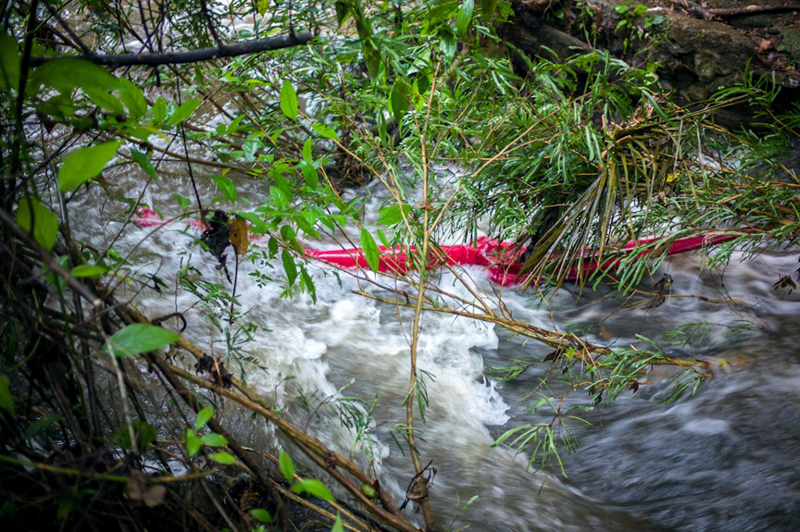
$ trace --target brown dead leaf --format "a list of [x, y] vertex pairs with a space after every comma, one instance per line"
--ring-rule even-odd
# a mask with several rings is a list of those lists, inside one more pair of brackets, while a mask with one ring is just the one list
[[771, 40], [768, 40], [764, 39], [762, 40], [761, 40], [758, 46], [758, 53], [761, 54], [765, 53], [768, 50], [773, 47], [773, 44]]
[[230, 223], [230, 233], [229, 240], [234, 247], [238, 255], [242, 255], [246, 253], [249, 246], [250, 239], [249, 238], [249, 231], [247, 223], [244, 219], [236, 218]]
[[156, 485], [149, 484], [149, 477], [140, 471], [133, 470], [127, 484], [127, 495], [132, 501], [143, 502], [148, 507], [153, 507], [157, 506], [163, 502], [167, 491], [165, 486], [156, 484]]

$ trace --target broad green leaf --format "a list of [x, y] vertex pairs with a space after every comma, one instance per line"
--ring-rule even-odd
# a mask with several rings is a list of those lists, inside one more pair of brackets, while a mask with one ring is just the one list
[[53, 424], [64, 419], [61, 415], [52, 413], [31, 423], [25, 430], [25, 437], [31, 438], [36, 436]]
[[474, 7], [474, 0], [464, 0], [459, 10], [457, 17], [457, 23], [456, 21], [458, 35], [462, 37], [465, 35], [473, 15]]
[[310, 163], [306, 161], [300, 161], [300, 167], [306, 183], [310, 188], [315, 189], [319, 186], [319, 177], [316, 168]]
[[292, 254], [288, 250], [284, 249], [282, 253], [282, 261], [286, 275], [289, 286], [293, 285], [297, 277], [297, 269]]
[[187, 101], [180, 105], [170, 117], [167, 123], [169, 125], [176, 125], [186, 120], [202, 105], [202, 101], [196, 98]]
[[146, 154], [139, 151], [135, 149], [131, 149], [131, 155], [135, 162], [150, 176], [157, 181], [158, 179], [158, 175], [156, 170], [152, 163]]
[[0, 87], [7, 89], [12, 88], [16, 90], [19, 86], [20, 68], [20, 57], [17, 40], [10, 35], [3, 35], [0, 39]]
[[280, 95], [280, 108], [287, 117], [293, 120], [296, 120], [298, 115], [298, 99], [294, 88], [290, 81], [285, 80], [282, 87]]
[[195, 424], [195, 429], [199, 430], [206, 426], [206, 425], [213, 416], [214, 410], [212, 406], [207, 406], [202, 409], [198, 412]]
[[128, 325], [128, 326], [116, 332], [108, 341], [106, 345], [106, 349], [118, 357], [129, 357], [163, 348], [168, 346], [178, 340], [179, 335], [173, 332], [158, 326], [147, 324], [137, 324]]
[[68, 154], [61, 167], [58, 175], [59, 187], [62, 192], [72, 191], [80, 185], [100, 174], [104, 167], [114, 156], [121, 145], [121, 141], [114, 141], [79, 149]]
[[394, 204], [379, 210], [379, 218], [378, 222], [387, 226], [390, 226], [402, 222], [404, 218], [408, 216], [411, 210], [411, 205], [400, 205]]
[[290, 484], [294, 482], [294, 478], [296, 473], [294, 465], [291, 458], [285, 452], [281, 450], [279, 454], [279, 467], [282, 474], [286, 480]]
[[407, 81], [399, 77], [398, 77], [393, 86], [390, 98], [392, 111], [396, 121], [400, 124], [404, 115], [405, 115], [410, 106], [410, 86]]
[[97, 265], [87, 264], [81, 264], [72, 269], [71, 274], [74, 277], [79, 278], [83, 278], [98, 277], [106, 273], [108, 270], [106, 267]]
[[270, 514], [267, 510], [258, 508], [256, 509], [251, 509], [249, 512], [255, 519], [262, 523], [272, 523], [272, 518]]
[[333, 526], [332, 527], [331, 532], [345, 532], [344, 529], [340, 514], [337, 512], [336, 520], [335, 521]]
[[147, 102], [141, 89], [135, 84], [124, 78], [120, 78], [119, 98], [128, 110], [133, 119], [138, 120], [147, 112]]
[[440, 45], [440, 49], [445, 61], [452, 61], [457, 50], [457, 44], [458, 44], [456, 36], [453, 31], [449, 26], [444, 26], [439, 29]]
[[365, 229], [363, 228], [360, 239], [362, 248], [367, 262], [371, 270], [377, 272], [380, 261], [380, 253], [374, 240], [370, 233]]
[[119, 80], [105, 69], [86, 60], [69, 58], [50, 61], [36, 68], [33, 75], [33, 83], [37, 86], [42, 84], [57, 90], [63, 94], [67, 94], [76, 88], [86, 88], [109, 91], [119, 88]]
[[25, 231], [29, 233], [33, 230], [32, 236], [37, 243], [43, 248], [48, 251], [52, 249], [56, 241], [59, 224], [58, 220], [54, 214], [43, 204], [35, 198], [25, 196], [21, 198], [16, 212], [16, 220], [18, 225]]
[[313, 153], [312, 148], [313, 150], [312, 140], [310, 136], [304, 143], [302, 151], [303, 158], [304, 162], [313, 163]]
[[153, 116], [155, 123], [161, 123], [166, 118], [167, 106], [166, 100], [163, 97], [159, 96], [154, 103], [152, 109]]
[[329, 139], [338, 141], [340, 140], [338, 135], [334, 129], [328, 125], [317, 122], [317, 123], [312, 124], [312, 129], [321, 136]]
[[12, 417], [15, 416], [14, 401], [13, 395], [11, 393], [9, 387], [9, 379], [4, 375], [0, 375], [0, 408], [8, 412]]
[[213, 433], [202, 436], [201, 440], [204, 445], [211, 447], [219, 447], [224, 446], [228, 444], [228, 440], [222, 435]]
[[294, 484], [291, 489], [295, 493], [306, 493], [329, 502], [334, 502], [335, 500], [331, 492], [321, 481], [314, 479], [306, 479]]
[[202, 446], [202, 441], [197, 436], [193, 430], [190, 429], [186, 431], [186, 445], [189, 456], [194, 456], [199, 451]]
[[481, 10], [485, 21], [488, 22], [490, 21], [494, 14], [497, 6], [500, 0], [481, 0]]
[[223, 465], [231, 465], [236, 463], [235, 457], [228, 453], [222, 452], [210, 454], [209, 458], [214, 461]]
[[90, 87], [84, 87], [83, 91], [91, 100], [95, 105], [108, 111], [115, 115], [124, 115], [125, 109], [121, 101], [114, 95], [100, 88]]

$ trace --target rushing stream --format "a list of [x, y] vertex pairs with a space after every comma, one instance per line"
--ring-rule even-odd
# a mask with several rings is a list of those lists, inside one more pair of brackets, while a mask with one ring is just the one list
[[[636, 393], [626, 391], [615, 403], [587, 414], [592, 426], [575, 425], [580, 448], [566, 459], [566, 479], [557, 471], [537, 471], [526, 468], [527, 456], [490, 445], [500, 432], [535, 419], [526, 409], [528, 396], [550, 364], [535, 365], [516, 381], [499, 385], [486, 376], [486, 368], [546, 354], [549, 350], [486, 324], [446, 315], [424, 315], [419, 356], [430, 404], [420, 425], [422, 457], [437, 467], [431, 501], [442, 530], [467, 526], [476, 531], [577, 530], [796, 530], [800, 521], [800, 332], [793, 328], [800, 310], [800, 297], [771, 287], [782, 274], [793, 274], [798, 262], [796, 253], [764, 254], [749, 262], [733, 260], [723, 279], [702, 270], [700, 255], [677, 257], [661, 267], [675, 279], [671, 293], [741, 300], [738, 306], [708, 303], [695, 298], [670, 298], [658, 308], [619, 308], [625, 301], [566, 287], [556, 294], [547, 308], [533, 292], [502, 291], [502, 300], [516, 319], [550, 328], [585, 333], [590, 340], [626, 347], [639, 333], [668, 346], [662, 334], [688, 322], [709, 322], [705, 334], [670, 351], [711, 360], [715, 377], [668, 407], [658, 402], [668, 395], [671, 369], [656, 370]], [[403, 397], [408, 381], [408, 360], [411, 313], [351, 293], [359, 287], [370, 289], [364, 282], [314, 265], [318, 302], [303, 294], [292, 299], [280, 298], [283, 281], [278, 260], [271, 281], [260, 288], [250, 274], [256, 266], [243, 261], [239, 276], [239, 309], [251, 309], [240, 321], [260, 327], [242, 351], [257, 363], [245, 365], [247, 382], [278, 405], [297, 423], [344, 453], [352, 452], [368, 468], [370, 459], [384, 482], [401, 501], [412, 472], [408, 455], [401, 452], [389, 432], [404, 419]], [[123, 252], [138, 244], [136, 264], [166, 281], [161, 293], [146, 288], [139, 296], [140, 306], [151, 316], [187, 310], [187, 337], [216, 355], [224, 353], [225, 339], [203, 316], [197, 297], [174, 285], [178, 270], [190, 259], [207, 280], [228, 286], [223, 273], [214, 268], [215, 261], [178, 227], [150, 231], [129, 226], [116, 246]], [[78, 235], [100, 246], [97, 228], [101, 219], [105, 243], [119, 230], [120, 204], [101, 200], [102, 191], [74, 206], [72, 218], [85, 224]], [[340, 423], [335, 405], [342, 394], [376, 402], [373, 425], [365, 426], [359, 441]], [[167, 213], [174, 210], [173, 192], [192, 197], [187, 178], [171, 177], [150, 185], [144, 200]], [[266, 445], [274, 438], [271, 429], [245, 415], [235, 419], [239, 434], [252, 445]], [[470, 293], [449, 274], [440, 274], [438, 285], [468, 299]], [[478, 288], [489, 294], [496, 289], [479, 269], [468, 270]], [[141, 181], [120, 172], [113, 180], [131, 192]], [[456, 503], [479, 496], [468, 509], [460, 511]], [[259, 197], [256, 185], [244, 183], [253, 198]], [[207, 186], [202, 192], [207, 202], [215, 193]]]

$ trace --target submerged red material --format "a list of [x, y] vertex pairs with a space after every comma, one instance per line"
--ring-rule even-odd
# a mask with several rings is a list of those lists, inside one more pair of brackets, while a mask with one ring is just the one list
[[[525, 277], [518, 274], [523, 264], [509, 261], [519, 256], [524, 248], [514, 249], [511, 243], [480, 237], [476, 246], [458, 245], [442, 245], [431, 251], [429, 260], [434, 268], [444, 265], [472, 265], [486, 267], [490, 281], [504, 285], [511, 285], [523, 281]], [[591, 258], [592, 252], [587, 252], [582, 267], [583, 277], [599, 269], [610, 272], [616, 270], [624, 258], [630, 257], [635, 250], [647, 246], [647, 248], [638, 252], [640, 257], [651, 255], [656, 256], [664, 252], [664, 247], [656, 244], [662, 241], [669, 246], [666, 250], [667, 255], [683, 253], [732, 240], [738, 237], [710, 231], [697, 236], [675, 239], [670, 242], [668, 237], [643, 239], [607, 249], [609, 253], [616, 250], [615, 256], [600, 262]], [[414, 246], [387, 248], [379, 245], [380, 259], [378, 270], [385, 273], [403, 274], [414, 269], [413, 257], [417, 250]], [[308, 256], [343, 268], [369, 267], [362, 248], [352, 248], [339, 250], [304, 250]], [[166, 222], [154, 211], [140, 207], [131, 220], [140, 227], [162, 226]], [[574, 266], [566, 275], [565, 280], [574, 281], [579, 277], [579, 270]], [[198, 229], [202, 228], [200, 222], [195, 221], [190, 224]]]

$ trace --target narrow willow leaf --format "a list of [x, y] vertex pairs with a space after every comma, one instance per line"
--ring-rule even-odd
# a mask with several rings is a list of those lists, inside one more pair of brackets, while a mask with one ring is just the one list
[[81, 148], [70, 153], [63, 162], [58, 175], [59, 187], [62, 192], [72, 191], [85, 182], [99, 175], [105, 166], [114, 156], [121, 145], [121, 141], [113, 141], [94, 146]]
[[291, 489], [295, 493], [306, 493], [329, 502], [334, 502], [335, 500], [331, 492], [321, 481], [314, 479], [305, 479], [302, 481], [294, 484]]
[[380, 262], [380, 254], [377, 246], [371, 234], [365, 229], [362, 229], [360, 240], [362, 248], [367, 262], [371, 270], [377, 272]]
[[168, 346], [178, 340], [179, 335], [173, 332], [158, 326], [147, 324], [137, 324], [128, 325], [128, 326], [116, 332], [108, 341], [105, 348], [111, 353], [118, 357], [129, 357], [163, 348]]
[[282, 87], [280, 95], [280, 108], [287, 117], [293, 120], [296, 120], [298, 115], [298, 99], [294, 88], [290, 81], [285, 80]]
[[56, 241], [59, 224], [58, 220], [54, 214], [43, 204], [38, 199], [26, 196], [21, 198], [16, 213], [16, 220], [21, 229], [29, 233], [33, 230], [32, 236], [37, 243], [43, 248], [48, 251], [52, 249]]
[[224, 446], [228, 444], [228, 440], [222, 435], [213, 433], [202, 436], [201, 440], [204, 445], [211, 447], [219, 447]]
[[474, 0], [464, 0], [459, 10], [457, 17], [457, 23], [456, 21], [458, 35], [462, 37], [466, 34], [467, 29], [472, 18], [474, 10]]
[[131, 149], [131, 155], [135, 162], [152, 178], [157, 181], [158, 177], [157, 171], [150, 160], [147, 155], [135, 149]]
[[202, 409], [198, 412], [195, 424], [195, 429], [199, 430], [206, 426], [208, 422], [213, 416], [214, 410], [212, 406], [207, 406]]
[[294, 478], [296, 473], [294, 465], [290, 457], [285, 452], [281, 450], [279, 454], [279, 467], [282, 474], [286, 480], [290, 484], [294, 482]]
[[225, 465], [231, 465], [236, 463], [235, 457], [228, 453], [222, 452], [218, 453], [210, 454], [209, 458], [214, 461], [220, 464]]
[[98, 277], [106, 273], [108, 270], [106, 267], [97, 265], [85, 264], [81, 264], [72, 269], [71, 274], [73, 277], [80, 278], [85, 278]]

